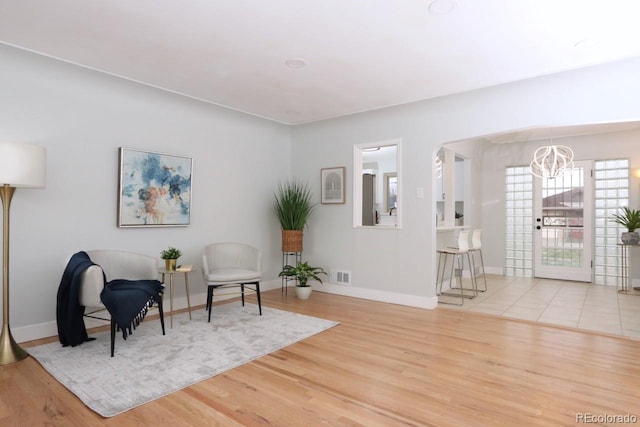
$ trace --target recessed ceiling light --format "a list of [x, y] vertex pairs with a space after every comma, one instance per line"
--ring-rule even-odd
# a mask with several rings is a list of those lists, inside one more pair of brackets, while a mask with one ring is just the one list
[[574, 46], [575, 48], [586, 49], [594, 47], [598, 44], [598, 41], [593, 39], [585, 38], [575, 43]]
[[307, 65], [307, 63], [304, 59], [296, 58], [290, 58], [285, 61], [285, 65], [290, 68], [298, 69], [303, 68]]
[[455, 9], [456, 5], [456, 0], [434, 0], [429, 3], [428, 9], [431, 14], [440, 15], [449, 13]]

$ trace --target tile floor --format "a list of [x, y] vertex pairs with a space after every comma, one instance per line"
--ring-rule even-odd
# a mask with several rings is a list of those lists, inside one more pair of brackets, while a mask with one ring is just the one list
[[[460, 299], [447, 296], [439, 295], [440, 307], [466, 310], [583, 329], [640, 339], [640, 291], [633, 295], [618, 293], [616, 287], [577, 282], [530, 278], [520, 278], [492, 275], [487, 275], [487, 292], [482, 292], [474, 299], [465, 299], [463, 306], [442, 304], [443, 301], [459, 303]], [[469, 287], [469, 279], [463, 279], [463, 287]], [[479, 287], [483, 287], [482, 277], [479, 277]]]

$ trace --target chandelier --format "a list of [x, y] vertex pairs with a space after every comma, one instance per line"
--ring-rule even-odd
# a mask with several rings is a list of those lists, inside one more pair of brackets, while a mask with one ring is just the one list
[[570, 147], [558, 145], [551, 145], [538, 148], [534, 153], [530, 166], [532, 174], [538, 177], [552, 179], [563, 175], [573, 168], [573, 160], [574, 154]]

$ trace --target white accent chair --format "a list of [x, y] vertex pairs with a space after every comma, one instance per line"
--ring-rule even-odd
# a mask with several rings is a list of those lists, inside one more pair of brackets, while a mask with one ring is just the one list
[[[111, 321], [111, 357], [114, 353], [116, 325], [112, 319], [97, 316], [94, 314], [107, 310], [101, 301], [100, 295], [104, 287], [106, 277], [107, 282], [117, 279], [138, 280], [158, 280], [158, 264], [155, 258], [148, 256], [130, 252], [114, 250], [95, 250], [86, 252], [92, 261], [96, 264], [88, 268], [82, 275], [79, 296], [81, 306], [87, 307], [90, 311], [85, 314], [85, 317]], [[165, 335], [165, 330], [162, 304], [161, 300], [158, 305], [163, 335]]]
[[[468, 249], [472, 259], [472, 265], [471, 267], [475, 274], [476, 266], [476, 259], [475, 255], [479, 254], [480, 259], [480, 263], [479, 267], [481, 267], [484, 284], [484, 289], [478, 289], [478, 291], [483, 292], [487, 291], [487, 284], [485, 271], [482, 252], [481, 247], [482, 249], [482, 229], [473, 229], [471, 237], [471, 247]], [[476, 278], [477, 281], [477, 275]]]
[[[438, 302], [444, 304], [463, 305], [465, 298], [473, 298], [478, 295], [477, 284], [475, 274], [471, 260], [469, 249], [469, 231], [461, 230], [458, 236], [458, 243], [456, 247], [448, 247], [437, 250], [438, 256], [436, 286], [437, 295], [442, 295], [456, 297], [460, 297], [460, 304], [441, 300]], [[465, 256], [470, 267], [472, 288], [465, 288], [462, 285], [462, 278], [463, 260]], [[451, 267], [449, 279], [449, 287], [451, 292], [442, 292], [442, 288], [445, 277], [446, 267], [450, 257]], [[456, 276], [461, 277], [457, 288], [453, 286], [453, 281]], [[455, 271], [456, 261], [460, 275], [458, 276]], [[470, 291], [470, 294], [465, 291]], [[459, 291], [459, 293], [452, 292]]]
[[245, 302], [245, 290], [256, 292], [260, 316], [261, 314], [260, 280], [262, 276], [261, 267], [262, 256], [259, 250], [247, 244], [229, 242], [206, 245], [202, 251], [202, 270], [203, 278], [207, 286], [207, 297], [206, 308], [208, 312], [208, 321], [211, 321], [212, 303], [214, 290], [233, 287], [240, 287], [243, 307]]

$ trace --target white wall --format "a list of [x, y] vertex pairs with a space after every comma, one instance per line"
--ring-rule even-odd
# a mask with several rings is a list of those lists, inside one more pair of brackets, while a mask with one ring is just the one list
[[[467, 191], [464, 191], [465, 212], [464, 225], [480, 229], [483, 225], [482, 205], [483, 207], [483, 152], [486, 142], [468, 141], [459, 141], [445, 144], [444, 148], [451, 150], [465, 159], [465, 170], [463, 184]], [[456, 179], [456, 194], [459, 183]], [[456, 168], [463, 165], [458, 161]], [[461, 199], [456, 196], [456, 201]], [[456, 170], [456, 174], [461, 175]]]
[[[0, 45], [0, 140], [38, 144], [47, 147], [47, 188], [34, 190], [17, 189], [11, 207], [10, 283], [11, 289], [11, 325], [17, 340], [33, 337], [23, 327], [55, 322], [56, 293], [66, 261], [70, 255], [80, 250], [101, 249], [122, 249], [159, 257], [160, 251], [171, 244], [183, 250], [182, 263], [200, 265], [200, 250], [207, 243], [230, 240], [250, 243], [264, 251], [265, 279], [276, 279], [281, 260], [279, 226], [271, 210], [274, 190], [281, 179], [290, 176], [291, 154], [290, 128], [282, 125], [8, 47]], [[118, 150], [121, 146], [193, 157], [193, 188], [191, 225], [187, 227], [128, 229], [117, 228]], [[201, 273], [191, 273], [191, 295], [205, 292]], [[184, 295], [182, 280], [177, 278], [176, 297]]]
[[[274, 278], [280, 267], [280, 238], [278, 225], [270, 210], [275, 186], [283, 178], [294, 175], [307, 180], [316, 189], [315, 199], [319, 201], [321, 167], [347, 166], [347, 203], [343, 205], [318, 205], [305, 234], [305, 260], [324, 267], [338, 267], [352, 271], [352, 287], [324, 284], [322, 290], [424, 307], [435, 307], [435, 204], [432, 194], [432, 162], [435, 151], [444, 143], [520, 128], [640, 119], [640, 59], [582, 70], [290, 128], [263, 120], [0, 45], [0, 139], [28, 142], [48, 147], [48, 181], [45, 190], [18, 190], [13, 200], [11, 220], [11, 324], [19, 341], [19, 330], [55, 320], [55, 295], [67, 256], [80, 249], [117, 248], [154, 255], [170, 244], [185, 250], [183, 262], [199, 265], [199, 249], [208, 242], [239, 239], [256, 245], [265, 252], [266, 279]], [[123, 229], [116, 228], [117, 148], [123, 146], [194, 157], [194, 183], [192, 226], [179, 228]], [[397, 230], [352, 228], [352, 160], [353, 144], [402, 138], [403, 229]], [[192, 275], [194, 293], [204, 291], [198, 274]], [[418, 188], [424, 189], [424, 198], [416, 198]], [[486, 216], [486, 208], [473, 217]]]
[[[296, 127], [293, 131], [293, 173], [307, 179], [319, 189], [319, 172], [322, 167], [347, 166], [348, 189], [352, 188], [352, 148], [354, 144], [400, 138], [403, 145], [403, 226], [401, 230], [354, 229], [351, 224], [352, 194], [347, 192], [347, 204], [319, 206], [306, 235], [305, 257], [325, 267], [340, 267], [352, 271], [352, 287], [324, 285], [324, 289], [333, 292], [374, 298], [420, 306], [435, 306], [435, 203], [433, 198], [432, 160], [436, 151], [443, 143], [529, 127], [594, 123], [638, 119], [640, 112], [640, 58], [500, 86]], [[502, 215], [502, 211], [487, 210], [494, 201], [485, 194], [483, 201], [486, 208], [474, 210], [474, 216], [486, 220], [487, 214]], [[418, 188], [424, 188], [424, 198], [416, 198]]]

